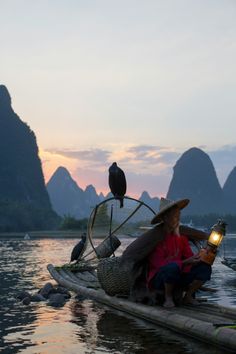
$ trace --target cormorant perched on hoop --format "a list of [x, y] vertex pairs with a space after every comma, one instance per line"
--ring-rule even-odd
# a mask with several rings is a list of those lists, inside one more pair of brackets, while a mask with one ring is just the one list
[[125, 175], [123, 171], [123, 170], [118, 167], [116, 162], [115, 162], [110, 166], [109, 171], [109, 186], [111, 190], [112, 193], [116, 199], [120, 200], [120, 208], [124, 207], [123, 206], [123, 198], [126, 192], [126, 188], [127, 188]]
[[76, 261], [76, 263], [78, 262], [82, 255], [85, 247], [86, 239], [86, 233], [83, 233], [81, 237], [81, 239], [74, 247], [71, 253], [71, 258], [70, 262]]

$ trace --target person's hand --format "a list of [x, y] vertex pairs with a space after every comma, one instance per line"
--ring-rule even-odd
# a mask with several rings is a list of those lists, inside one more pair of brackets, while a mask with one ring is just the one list
[[198, 254], [194, 255], [193, 256], [188, 258], [183, 261], [183, 264], [186, 265], [193, 265], [198, 264], [201, 260], [200, 255]]

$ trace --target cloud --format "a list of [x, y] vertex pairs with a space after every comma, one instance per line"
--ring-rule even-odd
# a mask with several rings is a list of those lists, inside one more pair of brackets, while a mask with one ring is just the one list
[[209, 154], [218, 162], [227, 162], [225, 163], [231, 162], [229, 163], [234, 162], [236, 165], [236, 145], [224, 145], [216, 149], [208, 151]]
[[71, 159], [78, 160], [78, 164], [80, 161], [83, 165], [87, 163], [94, 166], [95, 167], [97, 167], [101, 165], [101, 163], [104, 164], [108, 163], [109, 155], [110, 157], [111, 152], [107, 150], [96, 148], [95, 149], [79, 150], [59, 149], [49, 149], [48, 152], [65, 157]]
[[133, 154], [134, 157], [138, 160], [142, 160], [146, 161], [148, 160], [159, 163], [160, 161], [163, 162], [172, 162], [172, 160], [177, 158], [176, 157], [180, 154], [177, 152], [172, 150], [174, 148], [149, 145], [137, 145], [128, 149], [127, 152]]
[[47, 152], [53, 154], [71, 159], [78, 160], [78, 163], [85, 164], [89, 167], [96, 167], [108, 165], [114, 161], [122, 164], [130, 170], [135, 169], [138, 171], [138, 169], [148, 169], [152, 166], [164, 168], [162, 167], [166, 166], [173, 165], [180, 154], [169, 147], [165, 147], [150, 145], [136, 145], [132, 146], [117, 147], [117, 146], [108, 149], [99, 149], [99, 148], [83, 150], [63, 149], [48, 149]]
[[124, 154], [124, 156], [120, 161], [129, 171], [134, 170], [137, 172], [156, 174], [158, 174], [164, 171], [168, 170], [173, 167], [173, 166], [180, 155], [180, 153], [169, 147], [165, 147], [149, 145], [138, 145], [127, 148]]

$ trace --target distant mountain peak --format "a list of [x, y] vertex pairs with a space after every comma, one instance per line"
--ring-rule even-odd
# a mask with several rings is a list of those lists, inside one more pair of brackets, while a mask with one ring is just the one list
[[97, 194], [95, 187], [91, 184], [87, 186], [85, 190], [85, 194], [86, 194], [88, 199], [91, 204], [95, 206], [96, 205], [100, 203], [100, 199], [98, 195]]
[[151, 199], [151, 198], [148, 192], [147, 191], [143, 191], [140, 197], [140, 201], [142, 199], [148, 199], [146, 198], [150, 199]]
[[185, 161], [185, 159], [192, 159], [197, 158], [198, 160], [200, 159], [204, 159], [209, 161], [212, 165], [213, 166], [212, 162], [208, 154], [206, 153], [201, 149], [196, 147], [192, 147], [183, 153], [181, 157], [178, 161]]
[[205, 152], [198, 148], [194, 147], [186, 151], [182, 155], [177, 161], [174, 167], [174, 171], [167, 195], [167, 198], [175, 200], [183, 198], [190, 198], [190, 205], [182, 212], [185, 214], [200, 214], [217, 213], [223, 211], [223, 193], [217, 177], [215, 169], [209, 156]]
[[82, 190], [78, 185], [69, 172], [65, 167], [61, 166], [59, 167], [58, 167], [51, 177], [47, 184], [49, 191], [51, 191], [51, 188], [62, 188], [63, 185], [63, 188], [70, 188], [78, 190], [82, 192]]
[[61, 166], [57, 168], [53, 175], [55, 178], [55, 176], [60, 178], [67, 177], [71, 178], [71, 176], [69, 172], [65, 167]]
[[228, 176], [223, 187], [224, 190], [229, 188], [229, 186], [230, 188], [232, 183], [234, 186], [235, 189], [236, 175], [236, 167], [234, 167]]
[[139, 200], [143, 202], [156, 211], [158, 210], [160, 202], [159, 198], [157, 197], [152, 198], [147, 191], [143, 191], [139, 199]]
[[61, 171], [69, 174], [69, 172], [65, 167], [61, 166], [59, 166], [56, 171]]
[[231, 214], [236, 214], [236, 167], [234, 167], [227, 178], [223, 187], [223, 193], [225, 202], [226, 212], [230, 213]]
[[95, 187], [91, 184], [87, 186], [86, 185], [85, 192], [93, 192], [94, 193], [95, 192], [96, 194], [96, 190]]
[[10, 107], [11, 105], [11, 97], [7, 88], [5, 85], [0, 85], [0, 107], [3, 106], [5, 107], [8, 106]]
[[64, 167], [60, 166], [54, 173], [47, 184], [47, 189], [51, 199], [52, 205], [59, 215], [63, 216], [68, 214], [79, 219], [85, 218], [89, 216], [92, 208], [100, 202], [100, 198], [99, 198], [93, 185], [88, 185], [84, 191], [80, 188], [75, 180], [71, 176], [68, 170]]
[[192, 147], [190, 148], [183, 153], [183, 155], [186, 153], [190, 154], [191, 153], [200, 153], [208, 155], [203, 151], [203, 150], [197, 147]]
[[104, 194], [101, 192], [100, 191], [99, 197], [102, 202], [105, 198]]

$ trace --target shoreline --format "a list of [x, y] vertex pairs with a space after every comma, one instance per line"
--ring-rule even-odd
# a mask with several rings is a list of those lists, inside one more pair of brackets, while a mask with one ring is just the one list
[[[0, 240], [3, 239], [16, 239], [29, 240], [49, 238], [62, 239], [79, 239], [80, 241], [82, 233], [86, 233], [86, 230], [68, 231], [64, 231], [66, 230], [60, 231], [61, 230], [57, 231], [45, 231], [13, 232], [8, 232], [10, 233], [4, 232], [0, 233]], [[123, 234], [117, 234], [115, 235], [121, 238], [131, 238], [135, 239], [134, 235], [133, 237]], [[99, 239], [99, 238], [103, 239], [105, 238], [104, 234], [100, 234], [102, 235], [93, 235], [94, 240], [95, 239]], [[30, 236], [28, 237], [30, 238], [25, 238], [26, 235]]]
[[42, 238], [81, 238], [82, 233], [87, 231], [80, 230], [82, 231], [69, 231], [62, 230], [64, 231], [57, 230], [59, 231], [38, 231], [18, 232], [4, 232], [0, 233], [0, 239], [7, 238], [18, 238], [23, 239], [27, 234], [31, 239]]

